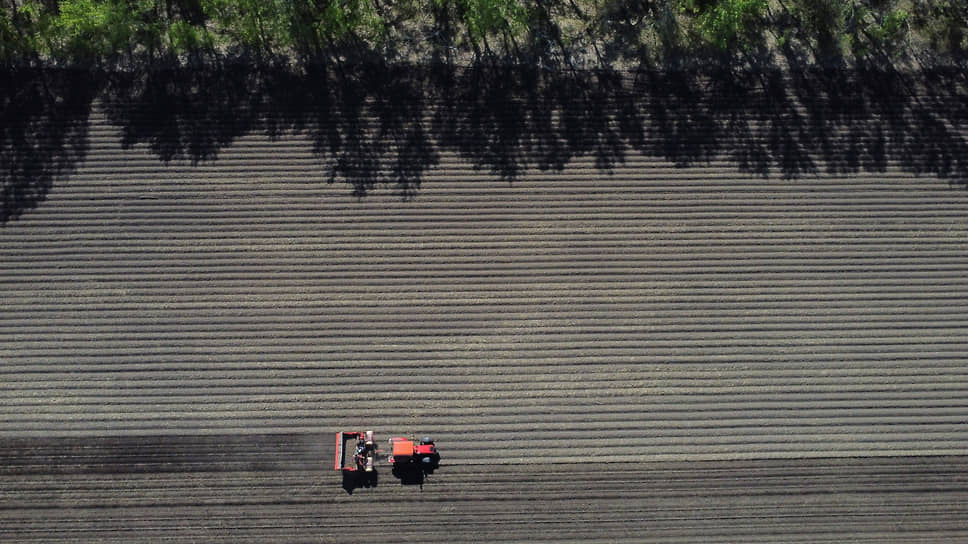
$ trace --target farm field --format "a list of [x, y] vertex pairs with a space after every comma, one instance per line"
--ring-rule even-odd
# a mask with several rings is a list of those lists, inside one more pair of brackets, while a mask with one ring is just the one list
[[321, 471], [314, 446], [306, 435], [259, 435], [242, 440], [233, 436], [207, 437], [181, 436], [163, 440], [67, 440], [34, 442], [31, 462], [5, 466], [2, 519], [7, 539], [20, 542], [101, 542], [160, 541], [171, 542], [358, 541], [361, 519], [369, 519], [368, 534], [375, 539], [419, 538], [431, 541], [566, 542], [609, 539], [620, 542], [736, 542], [808, 542], [959, 541], [964, 535], [966, 467], [965, 457], [904, 457], [648, 463], [608, 463], [462, 464], [443, 467], [419, 485], [402, 485], [383, 468], [375, 486], [346, 492], [330, 472]]
[[[360, 87], [321, 110], [320, 101], [276, 101], [213, 115], [185, 101], [139, 110], [111, 95], [94, 98], [61, 137], [38, 138], [34, 152], [50, 148], [63, 160], [31, 172], [44, 182], [0, 227], [0, 528], [3, 542], [125, 541], [326, 542], [403, 536], [434, 541], [952, 542], [966, 539], [968, 475], [968, 193], [965, 189], [965, 89], [891, 91], [878, 103], [869, 87], [820, 100], [797, 83], [779, 100], [753, 93], [689, 110], [686, 95], [705, 101], [700, 87], [655, 78], [642, 98], [614, 82], [551, 98], [524, 93], [526, 77], [482, 97], [457, 87], [452, 101]], [[437, 440], [443, 465], [420, 485], [403, 485], [382, 466], [377, 487], [346, 489], [332, 466], [334, 432], [365, 429], [387, 436], [429, 434]], [[5, 157], [32, 157], [6, 139]], [[9, 167], [4, 182], [24, 181]]]

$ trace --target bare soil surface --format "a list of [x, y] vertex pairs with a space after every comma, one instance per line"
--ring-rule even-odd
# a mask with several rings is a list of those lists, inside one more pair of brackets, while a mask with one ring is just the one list
[[[965, 539], [968, 421], [968, 195], [961, 182], [965, 127], [963, 87], [884, 93], [896, 108], [851, 93], [819, 99], [793, 84], [775, 116], [759, 93], [718, 106], [686, 108], [700, 88], [667, 82], [645, 96], [685, 97], [636, 118], [610, 93], [603, 111], [588, 110], [587, 93], [540, 108], [517, 92], [439, 103], [412, 97], [383, 108], [371, 89], [315, 113], [232, 109], [214, 116], [190, 103], [131, 113], [105, 97], [84, 115], [58, 117], [73, 128], [63, 138], [38, 138], [17, 156], [22, 166], [45, 150], [61, 154], [48, 168], [4, 170], [6, 188], [36, 177], [43, 184], [8, 202], [0, 237], [0, 528], [3, 542], [128, 541], [323, 542], [422, 538], [428, 541], [953, 542]], [[370, 429], [379, 437], [429, 433], [442, 451], [441, 469], [405, 486], [382, 465], [375, 485], [356, 488], [332, 470], [334, 432]], [[393, 184], [402, 171], [417, 184]], [[360, 115], [335, 115], [356, 103]], [[61, 110], [40, 110], [38, 123]]]
[[835, 542], [954, 542], [966, 537], [963, 520], [968, 513], [968, 460], [964, 457], [899, 457], [643, 463], [620, 463], [598, 458], [574, 463], [544, 463], [537, 457], [524, 464], [497, 463], [445, 465], [428, 477], [402, 482], [384, 467], [365, 485], [340, 485], [339, 473], [324, 470], [308, 435], [271, 435], [102, 439], [40, 439], [7, 441], [1, 454], [3, 491], [0, 513], [6, 540], [20, 542], [242, 542], [297, 541], [357, 542], [364, 527], [368, 539], [385, 540], [539, 542], [617, 541], [622, 542]]

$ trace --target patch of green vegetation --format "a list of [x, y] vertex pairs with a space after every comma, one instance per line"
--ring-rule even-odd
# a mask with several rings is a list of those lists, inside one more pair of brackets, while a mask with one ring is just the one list
[[680, 8], [683, 13], [694, 17], [696, 27], [702, 40], [706, 43], [721, 51], [748, 50], [760, 41], [764, 29], [765, 15], [767, 8], [767, 0], [719, 0], [712, 2], [701, 0], [683, 0]]
[[392, 50], [412, 58], [433, 50], [446, 53], [518, 55], [522, 49], [537, 48], [560, 58], [593, 58], [606, 63], [622, 58], [661, 62], [664, 56], [686, 54], [768, 52], [770, 47], [811, 50], [813, 57], [900, 58], [915, 44], [939, 55], [962, 57], [968, 52], [968, 0], [399, 0], [393, 3], [380, 0], [8, 0], [0, 5], [0, 62], [38, 59], [57, 62], [101, 62], [141, 55], [172, 56], [200, 53], [251, 52], [263, 57], [326, 55], [339, 48], [378, 52]]
[[182, 20], [178, 20], [171, 23], [167, 29], [168, 44], [172, 52], [177, 55], [185, 54], [189, 54], [213, 50], [215, 46], [215, 38], [207, 28], [194, 25]]
[[957, 56], [964, 56], [968, 51], [968, 0], [937, 0], [929, 2], [915, 2], [912, 7], [910, 22], [911, 26], [923, 37], [931, 51], [940, 54], [949, 54]]

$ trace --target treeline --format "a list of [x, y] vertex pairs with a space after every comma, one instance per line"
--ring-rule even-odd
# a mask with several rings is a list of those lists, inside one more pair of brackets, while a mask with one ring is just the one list
[[961, 59], [968, 50], [968, 0], [0, 0], [0, 62], [8, 64], [106, 64], [159, 59], [202, 60], [228, 55], [249, 55], [261, 59], [307, 60], [369, 54], [390, 60], [448, 60], [494, 57], [541, 63], [615, 65], [625, 62], [662, 64], [682, 59], [716, 56], [741, 60], [779, 52], [808, 63], [871, 61], [894, 62], [908, 58]]

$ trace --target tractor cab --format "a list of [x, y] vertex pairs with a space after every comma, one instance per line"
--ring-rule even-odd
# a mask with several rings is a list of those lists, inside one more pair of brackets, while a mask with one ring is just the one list
[[412, 438], [398, 437], [389, 438], [391, 452], [388, 458], [388, 462], [396, 467], [399, 467], [412, 464], [416, 464], [422, 467], [426, 470], [432, 470], [439, 465], [440, 456], [433, 441], [428, 437], [424, 437], [418, 442]]

